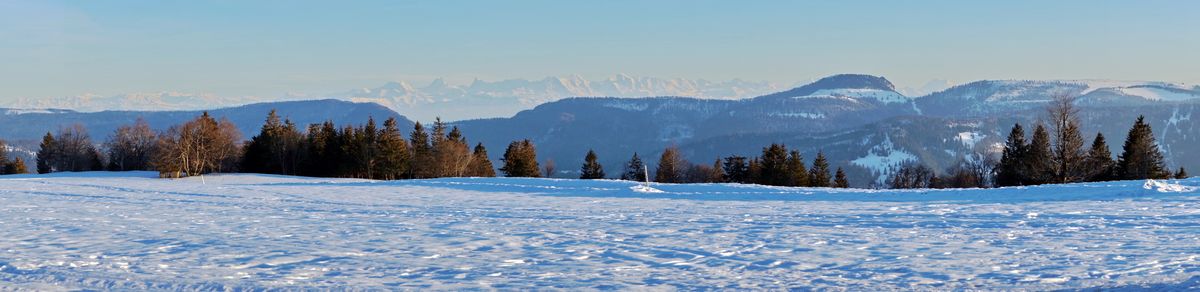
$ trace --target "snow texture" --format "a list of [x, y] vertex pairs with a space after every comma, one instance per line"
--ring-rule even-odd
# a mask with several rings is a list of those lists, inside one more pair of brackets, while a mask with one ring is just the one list
[[654, 185], [661, 193], [634, 192], [635, 182], [499, 178], [465, 178], [384, 182], [352, 179], [324, 179], [258, 175], [221, 175], [175, 180], [152, 178], [154, 173], [100, 173], [0, 176], [0, 289], [42, 290], [250, 290], [273, 289], [483, 290], [586, 289], [611, 290], [775, 290], [794, 289], [911, 290], [1200, 289], [1200, 208], [1199, 179], [1148, 182], [1134, 181], [977, 190], [873, 190], [772, 187], [734, 184]]

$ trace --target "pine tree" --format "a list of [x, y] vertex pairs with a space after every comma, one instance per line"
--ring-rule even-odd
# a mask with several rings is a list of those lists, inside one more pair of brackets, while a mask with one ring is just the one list
[[1123, 153], [1119, 156], [1117, 164], [1119, 178], [1127, 180], [1144, 179], [1163, 179], [1169, 177], [1169, 172], [1165, 166], [1163, 155], [1156, 142], [1150, 125], [1145, 122], [1143, 116], [1139, 116], [1129, 131], [1127, 138], [1123, 147]]
[[[722, 167], [725, 174], [725, 181], [735, 183], [749, 183], [749, 168], [746, 157], [740, 156], [730, 156], [725, 158]], [[807, 174], [804, 180], [807, 181]]]
[[1101, 133], [1097, 133], [1088, 152], [1087, 152], [1084, 165], [1089, 171], [1087, 177], [1087, 181], [1094, 182], [1111, 180], [1115, 177], [1114, 168], [1115, 162], [1112, 157], [1110, 150], [1106, 143], [1105, 137]]
[[792, 150], [789, 154], [787, 161], [787, 171], [789, 175], [789, 186], [798, 186], [803, 187], [810, 186], [810, 181], [809, 183], [810, 176], [804, 162], [802, 154], [797, 150]]
[[773, 143], [768, 147], [762, 148], [761, 165], [761, 173], [759, 179], [758, 184], [778, 186], [785, 186], [790, 184], [791, 176], [788, 170], [788, 152], [785, 146]]
[[683, 183], [684, 171], [688, 164], [683, 160], [679, 151], [676, 147], [672, 146], [667, 148], [666, 148], [660, 158], [655, 174], [655, 181], [662, 183]]
[[849, 183], [847, 179], [846, 175], [844, 171], [841, 167], [838, 167], [835, 174], [834, 183], [834, 188], [849, 188]]
[[[1175, 174], [1175, 178], [1178, 179], [1184, 179], [1189, 178], [1189, 175], [1184, 167], [1180, 167], [1176, 173]], [[18, 160], [21, 158], [17, 158]]]
[[411, 155], [411, 151], [405, 139], [400, 132], [398, 126], [397, 121], [394, 117], [390, 117], [383, 123], [383, 128], [378, 135], [378, 143], [379, 161], [374, 172], [377, 178], [391, 180], [403, 178], [408, 171]]
[[495, 170], [493, 165], [489, 158], [485, 147], [480, 143], [475, 146], [473, 152], [470, 167], [469, 166], [470, 172], [469, 176], [474, 177], [495, 177]]
[[502, 159], [504, 163], [500, 170], [504, 173], [506, 177], [540, 177], [540, 170], [536, 156], [536, 151], [531, 141], [527, 139], [520, 141], [514, 141], [508, 146]]
[[272, 149], [279, 141], [278, 133], [282, 127], [281, 121], [277, 114], [276, 110], [272, 109], [269, 113], [261, 129], [259, 134], [251, 138], [250, 141], [243, 146], [243, 155], [241, 163], [241, 171], [245, 172], [254, 173], [284, 174], [278, 170], [281, 168], [277, 161], [273, 161], [274, 154], [271, 152], [276, 149]]
[[1024, 176], [1027, 180], [1025, 185], [1035, 185], [1053, 182], [1054, 170], [1052, 149], [1049, 134], [1043, 125], [1039, 124], [1036, 127], [1030, 142], [1025, 162]]
[[44, 136], [39, 149], [36, 155], [37, 172], [41, 174], [55, 172], [53, 167], [57, 162], [57, 155], [55, 147], [56, 143], [53, 135], [48, 131]]
[[810, 185], [814, 187], [828, 187], [832, 186], [829, 165], [822, 151], [818, 153], [813, 163], [810, 174]]
[[593, 150], [589, 150], [585, 157], [585, 161], [581, 168], [581, 172], [580, 179], [601, 179], [605, 177], [605, 173], [602, 166], [598, 161], [598, 157]]
[[625, 164], [625, 168], [624, 172], [621, 177], [622, 180], [639, 181], [637, 182], [646, 181], [646, 172], [644, 162], [640, 158], [636, 152], [635, 152], [630, 160]]
[[760, 179], [762, 171], [761, 163], [759, 158], [756, 157], [751, 159], [747, 162], [746, 175], [746, 183], [757, 183]]
[[28, 172], [26, 168], [25, 161], [20, 157], [15, 157], [14, 159], [8, 162], [5, 166], [4, 174], [24, 174]]
[[412, 148], [411, 163], [409, 167], [410, 177], [415, 178], [430, 178], [434, 176], [432, 147], [430, 143], [430, 138], [425, 129], [420, 122], [416, 122], [412, 133], [410, 133], [410, 141], [409, 143]]
[[999, 165], [997, 168], [996, 181], [996, 186], [1017, 186], [1024, 185], [1027, 180], [1024, 176], [1024, 166], [1028, 150], [1028, 145], [1025, 141], [1025, 135], [1022, 127], [1019, 123], [1014, 125], [1005, 143]]

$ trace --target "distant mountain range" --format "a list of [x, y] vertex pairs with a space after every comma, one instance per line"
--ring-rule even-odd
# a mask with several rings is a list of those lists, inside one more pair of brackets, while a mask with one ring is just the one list
[[[471, 142], [482, 142], [491, 150], [492, 158], [498, 160], [508, 142], [528, 138], [536, 143], [540, 159], [555, 159], [564, 177], [573, 176], [587, 149], [594, 149], [611, 175], [619, 172], [622, 163], [638, 151], [652, 166], [664, 147], [678, 145], [689, 161], [708, 164], [719, 157], [731, 155], [757, 156], [763, 146], [777, 142], [802, 151], [809, 161], [819, 151], [825, 152], [835, 167], [845, 167], [856, 187], [881, 183], [898, 164], [918, 160], [940, 170], [971, 157], [971, 153], [997, 154], [1012, 123], [1032, 124], [1041, 117], [1045, 104], [1056, 94], [1078, 95], [1088, 143], [1097, 131], [1107, 136], [1113, 154], [1119, 153], [1126, 132], [1138, 114], [1147, 116], [1172, 167], [1200, 168], [1200, 128], [1190, 118], [1200, 111], [1200, 87], [1158, 82], [1128, 82], [1089, 80], [1038, 81], [988, 80], [967, 83], [919, 97], [906, 96], [884, 77], [847, 74], [827, 77], [799, 87], [745, 99], [675, 97], [627, 98], [602, 97], [594, 98], [575, 97], [552, 100], [509, 117], [458, 121], [451, 124], [461, 127]], [[141, 115], [160, 129], [198, 115], [195, 111], [159, 112], [109, 112], [83, 113], [65, 110], [0, 110], [0, 138], [33, 141], [46, 132], [71, 123], [86, 124], [98, 141], [118, 125], [131, 122]], [[317, 101], [264, 103], [211, 111], [218, 116], [229, 116], [247, 136], [255, 133], [271, 107], [302, 125], [332, 119], [339, 123], [361, 124], [370, 116], [380, 119], [401, 114], [378, 104], [325, 100]], [[416, 96], [403, 84], [393, 84], [394, 91], [371, 89], [360, 92], [380, 92], [380, 100], [405, 101], [409, 99], [383, 97]], [[542, 87], [547, 92], [577, 90], [584, 87]], [[568, 79], [538, 84], [576, 84]], [[522, 83], [501, 88], [531, 88], [535, 86]], [[417, 98], [412, 104], [438, 104]], [[599, 88], [590, 82], [588, 88]]]
[[540, 80], [513, 79], [493, 82], [476, 80], [466, 85], [451, 85], [438, 78], [426, 86], [416, 86], [404, 81], [388, 83], [378, 87], [357, 89], [325, 94], [289, 94], [277, 97], [226, 97], [209, 94], [195, 94], [176, 92], [124, 94], [110, 96], [86, 95], [50, 98], [20, 98], [0, 103], [0, 107], [30, 109], [56, 108], [87, 112], [111, 110], [142, 111], [171, 110], [194, 110], [223, 107], [262, 102], [325, 99], [331, 98], [350, 101], [378, 103], [415, 119], [430, 122], [437, 116], [447, 121], [486, 117], [506, 117], [537, 105], [567, 97], [592, 96], [620, 97], [683, 96], [711, 99], [734, 99], [756, 96], [778, 91], [785, 88], [772, 83], [735, 80], [716, 82], [681, 78], [669, 79], [621, 75], [599, 80], [587, 80], [577, 75], [544, 78]]

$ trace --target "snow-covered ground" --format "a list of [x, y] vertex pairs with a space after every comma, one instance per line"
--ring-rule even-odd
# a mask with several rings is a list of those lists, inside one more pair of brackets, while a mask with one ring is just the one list
[[855, 290], [906, 289], [929, 290], [961, 289], [1200, 288], [1200, 179], [1157, 182], [1136, 181], [988, 190], [894, 191], [803, 189], [737, 185], [653, 185], [659, 192], [633, 191], [631, 182], [530, 179], [447, 179], [387, 182], [252, 175], [223, 175], [175, 180], [150, 178], [154, 174], [133, 172], [0, 176], [0, 288], [43, 290], [74, 289], [184, 289], [294, 288], [473, 289], [579, 288], [762, 289], [846, 287]]

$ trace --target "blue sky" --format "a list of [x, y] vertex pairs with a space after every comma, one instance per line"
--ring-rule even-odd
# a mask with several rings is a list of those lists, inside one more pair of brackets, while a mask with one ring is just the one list
[[962, 82], [980, 79], [1072, 79], [1093, 78], [1200, 83], [1200, 1], [607, 1], [46, 1], [0, 0], [0, 94], [0, 98], [74, 95], [85, 93], [109, 94], [171, 90], [236, 95], [274, 95], [285, 92], [335, 92], [351, 88], [371, 87], [393, 80], [408, 80], [419, 84], [441, 76], [456, 84], [481, 79], [536, 78], [572, 74], [598, 79], [622, 73], [640, 76], [763, 80], [791, 84], [837, 73], [881, 74], [902, 86], [916, 87], [936, 78]]

